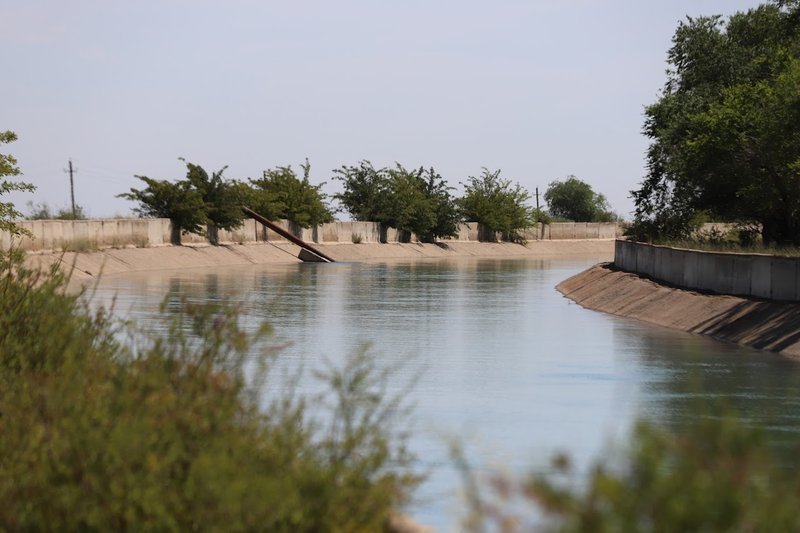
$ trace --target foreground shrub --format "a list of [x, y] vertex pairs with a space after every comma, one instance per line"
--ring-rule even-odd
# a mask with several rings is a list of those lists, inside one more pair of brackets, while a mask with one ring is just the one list
[[271, 360], [267, 326], [252, 335], [241, 329], [236, 309], [187, 305], [185, 313], [170, 319], [167, 335], [156, 338], [145, 337], [130, 326], [110, 321], [105, 311], [91, 312], [80, 296], [64, 292], [64, 277], [56, 271], [40, 273], [26, 269], [18, 257], [4, 258], [0, 268], [0, 530], [199, 530], [342, 531], [381, 530], [417, 480], [409, 471], [402, 435], [394, 428], [401, 410], [399, 401], [386, 395], [387, 374], [365, 353], [356, 354], [343, 369], [332, 368], [321, 374], [330, 390], [317, 404], [330, 407], [315, 422], [306, 411], [305, 401], [288, 392], [270, 391], [265, 406], [262, 394]]
[[475, 531], [489, 526], [505, 531], [551, 530], [550, 531], [794, 531], [800, 529], [800, 517], [795, 508], [800, 492], [800, 477], [767, 442], [763, 429], [750, 427], [731, 412], [721, 413], [701, 405], [696, 418], [685, 426], [672, 431], [644, 422], [638, 424], [627, 447], [612, 459], [597, 463], [586, 476], [575, 471], [566, 455], [554, 458], [550, 475], [533, 475], [521, 481], [498, 475], [491, 480], [488, 494], [481, 493], [479, 482], [471, 484], [471, 512], [467, 525]]

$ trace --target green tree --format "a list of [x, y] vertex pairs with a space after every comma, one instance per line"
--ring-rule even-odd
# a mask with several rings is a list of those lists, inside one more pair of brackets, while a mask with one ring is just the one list
[[387, 182], [386, 194], [387, 216], [382, 222], [407, 234], [415, 233], [422, 242], [434, 242], [437, 238], [453, 236], [457, 234], [460, 215], [455, 200], [450, 193], [451, 189], [433, 167], [426, 169], [422, 167], [412, 170], [408, 170], [398, 163], [395, 167], [386, 170]]
[[[20, 170], [17, 166], [17, 161], [12, 155], [0, 153], [0, 196], [15, 191], [24, 191], [31, 192], [36, 188], [31, 184], [10, 179], [21, 174]], [[0, 231], [6, 231], [14, 235], [28, 234], [25, 230], [13, 221], [20, 218], [23, 215], [17, 210], [12, 202], [0, 202]], [[0, 145], [11, 143], [17, 139], [16, 133], [9, 131], [0, 132]]]
[[732, 16], [726, 22], [719, 17], [690, 18], [678, 26], [668, 57], [671, 66], [661, 98], [646, 109], [645, 133], [652, 141], [648, 151], [648, 172], [639, 189], [632, 193], [636, 207], [635, 234], [640, 238], [679, 238], [687, 235], [698, 212], [705, 212], [717, 219], [760, 224], [764, 243], [800, 244], [800, 195], [798, 191], [800, 163], [797, 76], [800, 53], [800, 5], [796, 2], [771, 2]]
[[333, 215], [326, 201], [326, 195], [320, 190], [324, 184], [314, 185], [310, 184], [310, 164], [307, 158], [305, 163], [301, 165], [303, 172], [303, 177], [299, 178], [291, 166], [281, 167], [264, 171], [261, 179], [249, 179], [252, 189], [249, 196], [250, 208], [269, 219], [286, 219], [306, 228], [333, 221]]
[[543, 196], [549, 207], [549, 213], [554, 217], [566, 219], [578, 222], [609, 222], [615, 219], [614, 215], [610, 210], [606, 198], [601, 194], [595, 192], [589, 184], [573, 176], [570, 176], [563, 181], [555, 181], [550, 183]]
[[355, 220], [379, 222], [382, 226], [396, 228], [401, 234], [400, 239], [405, 240], [414, 232], [422, 242], [433, 242], [438, 238], [456, 235], [461, 219], [457, 204], [451, 193], [452, 189], [435, 169], [421, 167], [410, 170], [398, 163], [392, 168], [375, 169], [369, 161], [361, 161], [358, 166], [343, 167], [334, 171], [337, 179], [343, 182], [343, 192], [334, 196]]
[[358, 165], [342, 167], [334, 170], [334, 179], [342, 181], [343, 191], [333, 196], [355, 221], [371, 221], [384, 222], [388, 220], [390, 207], [389, 180], [385, 169], [375, 169], [370, 161], [362, 160]]
[[181, 233], [185, 231], [203, 235], [203, 226], [206, 222], [206, 206], [199, 192], [193, 188], [188, 181], [182, 180], [174, 183], [163, 180], [158, 180], [139, 175], [134, 176], [145, 183], [146, 187], [142, 189], [131, 188], [129, 193], [121, 193], [118, 197], [139, 203], [139, 207], [134, 208], [134, 212], [142, 217], [169, 218], [172, 226], [171, 235], [171, 241], [173, 245], [181, 245]]
[[205, 206], [205, 216], [207, 228], [207, 238], [212, 245], [219, 245], [218, 229], [233, 230], [241, 226], [245, 217], [242, 209], [237, 187], [230, 181], [224, 179], [223, 174], [227, 167], [224, 167], [210, 176], [201, 166], [188, 162], [184, 159], [180, 158], [187, 166], [186, 182], [199, 194]]
[[470, 176], [464, 186], [465, 194], [459, 201], [464, 217], [468, 221], [480, 223], [490, 235], [501, 231], [504, 240], [516, 242], [524, 242], [521, 231], [534, 225], [535, 221], [535, 209], [525, 204], [530, 198], [529, 192], [521, 185], [500, 177], [500, 169], [492, 172], [485, 168], [479, 177]]

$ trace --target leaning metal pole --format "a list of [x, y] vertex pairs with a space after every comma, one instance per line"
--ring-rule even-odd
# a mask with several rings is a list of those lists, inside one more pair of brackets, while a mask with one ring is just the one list
[[304, 258], [301, 252], [300, 259], [304, 261], [335, 262], [332, 258], [308, 244], [291, 233], [270, 221], [246, 206], [242, 206], [242, 209], [246, 214], [276, 233], [280, 235], [307, 252], [309, 252], [318, 259], [311, 257]]

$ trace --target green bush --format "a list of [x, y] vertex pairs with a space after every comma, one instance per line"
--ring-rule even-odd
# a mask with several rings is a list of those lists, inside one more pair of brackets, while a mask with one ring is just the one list
[[[293, 395], [272, 393], [275, 399], [262, 408], [260, 394], [271, 362], [266, 325], [253, 335], [241, 330], [236, 309], [186, 304], [186, 313], [171, 319], [167, 335], [152, 338], [111, 319], [106, 311], [91, 312], [80, 296], [64, 292], [65, 277], [57, 271], [42, 273], [26, 269], [17, 255], [2, 258], [0, 272], [0, 530], [165, 530], [374, 531], [384, 529], [390, 513], [399, 508], [416, 479], [408, 467], [410, 460], [396, 426], [402, 403], [386, 395], [387, 373], [363, 352], [356, 355], [341, 369], [329, 369], [320, 375], [330, 390], [321, 404], [330, 410], [315, 423], [306, 412], [304, 400]], [[251, 369], [254, 350], [262, 354], [258, 372]]]
[[595, 192], [589, 184], [573, 176], [569, 176], [563, 181], [555, 181], [550, 183], [544, 194], [544, 198], [549, 207], [549, 214], [555, 218], [579, 222], [611, 222], [619, 218], [611, 212], [607, 201], [604, 195]]
[[484, 227], [484, 231], [490, 233], [500, 232], [504, 240], [516, 242], [524, 242], [522, 231], [534, 225], [536, 221], [536, 209], [525, 204], [530, 198], [529, 192], [518, 183], [512, 185], [512, 181], [500, 178], [500, 170], [492, 172], [485, 168], [479, 177], [470, 177], [464, 185], [465, 195], [458, 200], [464, 217], [467, 221], [480, 223]]
[[732, 412], [700, 405], [693, 419], [682, 427], [670, 431], [642, 421], [636, 426], [630, 444], [609, 459], [596, 463], [585, 476], [574, 469], [568, 456], [558, 456], [553, 459], [551, 475], [534, 474], [520, 481], [497, 475], [491, 481], [489, 491], [481, 491], [480, 483], [471, 482], [471, 512], [466, 526], [474, 530], [494, 529], [508, 531], [640, 531], [797, 531], [800, 526], [796, 503], [800, 487], [800, 477], [767, 442], [763, 428], [749, 426]]
[[291, 166], [281, 167], [264, 171], [261, 179], [249, 179], [250, 185], [242, 184], [244, 199], [243, 203], [268, 219], [287, 219], [305, 228], [333, 221], [333, 215], [326, 201], [326, 195], [320, 190], [324, 184], [310, 185], [310, 164], [307, 159], [302, 165], [303, 177], [299, 178]]
[[456, 236], [462, 218], [455, 199], [451, 194], [452, 189], [434, 168], [407, 169], [398, 163], [394, 168], [375, 169], [369, 161], [361, 161], [358, 166], [345, 166], [334, 171], [336, 179], [342, 182], [344, 191], [334, 196], [355, 220], [380, 222], [384, 227], [391, 227], [406, 235], [415, 233], [422, 242], [434, 242], [437, 238]]

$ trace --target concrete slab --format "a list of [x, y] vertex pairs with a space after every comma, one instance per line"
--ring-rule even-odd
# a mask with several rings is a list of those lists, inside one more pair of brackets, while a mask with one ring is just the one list
[[775, 300], [790, 301], [795, 300], [797, 296], [797, 283], [798, 261], [792, 258], [772, 258], [771, 286], [771, 298]]
[[750, 279], [751, 295], [760, 298], [771, 298], [772, 290], [772, 258], [767, 256], [753, 256], [752, 258]]
[[733, 258], [733, 281], [731, 293], [736, 295], [747, 296], [751, 295], [751, 283], [753, 266], [754, 260], [753, 256], [742, 255], [738, 255]]

